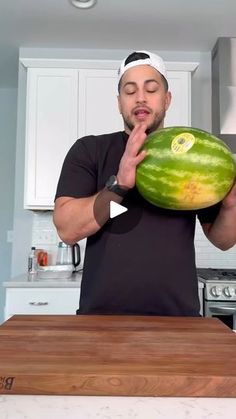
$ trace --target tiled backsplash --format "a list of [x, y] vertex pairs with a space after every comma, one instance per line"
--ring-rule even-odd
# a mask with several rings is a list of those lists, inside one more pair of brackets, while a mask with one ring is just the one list
[[[38, 249], [45, 249], [48, 253], [48, 265], [55, 265], [56, 261], [58, 246], [58, 242], [61, 240], [58, 235], [52, 220], [52, 212], [50, 211], [43, 212], [39, 211], [34, 213], [33, 221], [32, 236], [32, 246], [34, 246]], [[84, 255], [86, 243], [86, 239], [79, 241], [81, 253], [81, 262], [79, 266], [81, 268], [83, 265]]]
[[226, 251], [222, 251], [214, 246], [205, 236], [199, 222], [197, 220], [196, 232], [195, 237], [196, 259], [196, 263], [197, 267], [226, 268], [236, 268], [236, 246]]
[[[226, 268], [236, 268], [236, 246], [227, 251], [221, 251], [211, 244], [206, 238], [198, 221], [197, 223], [195, 239], [196, 257], [196, 261], [197, 267]], [[48, 251], [49, 257], [49, 264], [55, 264], [57, 252], [57, 245], [60, 239], [53, 224], [51, 211], [45, 212], [34, 212], [32, 239], [32, 245]], [[81, 249], [81, 262], [80, 267], [82, 267], [86, 243], [86, 239], [79, 242]]]

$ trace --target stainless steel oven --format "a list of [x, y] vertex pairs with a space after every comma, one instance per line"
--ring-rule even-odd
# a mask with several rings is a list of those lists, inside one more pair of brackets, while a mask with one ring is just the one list
[[198, 276], [204, 284], [203, 299], [203, 315], [207, 317], [217, 317], [229, 327], [236, 332], [236, 270], [230, 269], [217, 269], [203, 268], [198, 270]]

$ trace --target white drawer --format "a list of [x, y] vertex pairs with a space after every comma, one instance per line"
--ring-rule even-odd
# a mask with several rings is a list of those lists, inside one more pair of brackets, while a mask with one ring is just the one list
[[8, 288], [6, 292], [5, 320], [15, 314], [75, 314], [79, 306], [80, 288], [12, 288]]

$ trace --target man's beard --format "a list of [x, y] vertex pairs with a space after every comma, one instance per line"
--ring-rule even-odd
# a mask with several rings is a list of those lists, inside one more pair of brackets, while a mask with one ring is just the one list
[[[148, 134], [155, 131], [160, 128], [162, 128], [164, 119], [166, 114], [166, 111], [164, 110], [155, 115], [155, 118], [153, 122], [147, 126], [146, 134]], [[124, 115], [122, 115], [125, 127], [126, 127], [131, 131], [133, 130], [135, 126], [129, 118], [125, 118]]]

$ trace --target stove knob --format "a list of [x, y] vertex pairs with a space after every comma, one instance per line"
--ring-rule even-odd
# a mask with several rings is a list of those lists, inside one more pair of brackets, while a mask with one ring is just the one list
[[210, 291], [213, 296], [215, 297], [219, 297], [222, 293], [222, 292], [221, 288], [217, 286], [213, 286]]
[[228, 286], [224, 288], [223, 291], [225, 296], [228, 297], [233, 297], [234, 293], [234, 288], [229, 286]]

